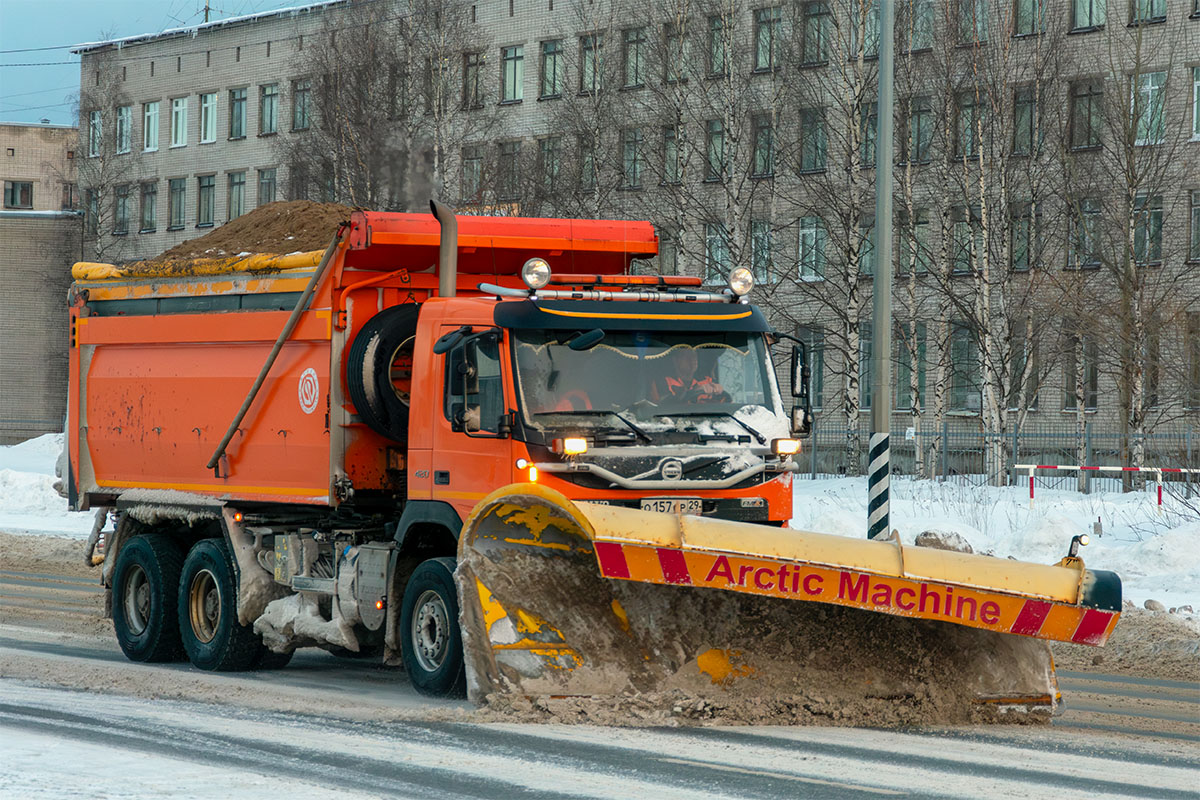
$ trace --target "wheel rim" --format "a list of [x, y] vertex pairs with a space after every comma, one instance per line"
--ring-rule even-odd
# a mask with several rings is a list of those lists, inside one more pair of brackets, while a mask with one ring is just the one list
[[123, 605], [127, 626], [133, 635], [140, 635], [147, 629], [150, 612], [151, 589], [148, 577], [142, 567], [136, 564], [131, 566], [126, 575], [122, 591]]
[[449, 649], [449, 615], [443, 599], [436, 591], [426, 590], [419, 597], [415, 606], [416, 610], [412, 618], [410, 634], [414, 653], [420, 667], [427, 672], [435, 672], [442, 666], [446, 659]]
[[197, 639], [203, 643], [211, 642], [215, 636], [221, 620], [221, 598], [219, 584], [211, 571], [203, 568], [193, 577], [189, 588], [188, 601], [189, 615], [192, 631]]

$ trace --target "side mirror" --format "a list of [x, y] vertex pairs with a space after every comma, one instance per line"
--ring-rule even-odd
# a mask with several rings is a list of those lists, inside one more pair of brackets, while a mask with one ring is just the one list
[[471, 327], [465, 326], [443, 335], [434, 344], [432, 349], [434, 354], [441, 355], [451, 350], [462, 340], [465, 335], [471, 331]]
[[811, 374], [807, 359], [806, 347], [802, 344], [795, 344], [792, 349], [791, 366], [791, 392], [793, 397], [804, 398], [806, 405]]
[[797, 406], [793, 408], [791, 416], [791, 432], [794, 437], [801, 437], [809, 435], [811, 433], [813, 417], [811, 412], [807, 407]]

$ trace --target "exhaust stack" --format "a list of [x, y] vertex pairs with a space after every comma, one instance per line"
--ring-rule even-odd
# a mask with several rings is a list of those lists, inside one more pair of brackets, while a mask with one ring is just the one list
[[431, 212], [438, 221], [441, 227], [439, 250], [439, 297], [456, 297], [458, 239], [457, 232], [457, 219], [452, 208], [436, 200], [430, 199]]

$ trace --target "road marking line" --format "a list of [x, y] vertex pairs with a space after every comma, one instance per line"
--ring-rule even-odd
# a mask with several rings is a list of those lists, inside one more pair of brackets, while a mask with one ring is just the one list
[[778, 778], [807, 783], [886, 795], [903, 795], [907, 792], [876, 788], [866, 786], [805, 777], [776, 772], [743, 768], [710, 762], [659, 756], [656, 760], [663, 762], [691, 766], [696, 766], [730, 772], [774, 778]]

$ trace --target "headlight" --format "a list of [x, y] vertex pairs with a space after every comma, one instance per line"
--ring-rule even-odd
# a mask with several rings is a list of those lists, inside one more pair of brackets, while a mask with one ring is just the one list
[[746, 295], [753, 288], [754, 280], [753, 275], [751, 271], [744, 267], [738, 267], [731, 271], [728, 281], [729, 287], [733, 294], [739, 297]]
[[778, 438], [772, 440], [771, 447], [773, 453], [779, 456], [799, 454], [801, 448], [801, 444], [800, 440], [787, 438]]
[[565, 455], [572, 456], [583, 454], [587, 452], [588, 446], [587, 439], [582, 437], [567, 437], [553, 440], [551, 448], [553, 452]]
[[551, 267], [545, 259], [535, 257], [526, 261], [521, 270], [522, 279], [530, 289], [535, 290], [545, 287], [549, 283], [551, 276]]

